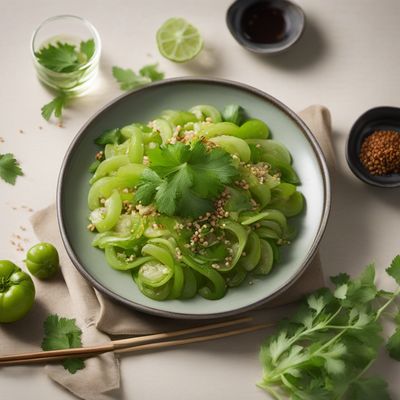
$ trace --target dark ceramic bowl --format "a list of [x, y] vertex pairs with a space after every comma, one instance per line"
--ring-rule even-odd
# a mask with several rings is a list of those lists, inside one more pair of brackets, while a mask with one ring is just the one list
[[[286, 50], [299, 40], [304, 30], [305, 22], [305, 16], [303, 10], [298, 6], [286, 0], [236, 0], [229, 8], [226, 15], [226, 23], [231, 33], [238, 43], [248, 50], [258, 53], [265, 54], [271, 54], [280, 52]], [[284, 33], [280, 39], [272, 43], [260, 43], [250, 39], [244, 30], [242, 21], [245, 14], [253, 7], [261, 4], [281, 14], [284, 20]], [[267, 23], [265, 29], [272, 29]]]
[[393, 174], [382, 176], [371, 175], [368, 171], [362, 164], [359, 157], [361, 146], [365, 138], [377, 130], [391, 130], [400, 131], [400, 108], [394, 107], [378, 107], [369, 110], [360, 116], [352, 127], [347, 141], [346, 156], [348, 164], [353, 173], [360, 179], [368, 184], [380, 187], [400, 187], [400, 174]]

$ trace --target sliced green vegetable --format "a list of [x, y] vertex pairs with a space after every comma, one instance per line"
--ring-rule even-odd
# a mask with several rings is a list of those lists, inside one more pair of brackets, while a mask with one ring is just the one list
[[240, 126], [238, 133], [238, 136], [243, 139], [267, 139], [269, 136], [269, 129], [267, 125], [262, 121], [258, 119], [250, 119]]
[[129, 163], [129, 160], [127, 156], [123, 155], [121, 156], [115, 156], [107, 159], [101, 162], [98, 166], [95, 173], [91, 179], [90, 179], [89, 183], [92, 184], [99, 179], [113, 172], [116, 172], [120, 167]]
[[257, 274], [261, 275], [265, 275], [269, 274], [273, 266], [273, 262], [274, 258], [273, 250], [269, 242], [265, 240], [261, 239], [260, 238], [261, 254], [259, 262], [254, 270], [254, 273]]
[[222, 113], [223, 120], [227, 122], [231, 122], [239, 126], [242, 124], [245, 118], [245, 112], [243, 108], [239, 105], [233, 104], [232, 104], [225, 106], [225, 107]]
[[188, 111], [193, 114], [197, 117], [197, 119], [201, 121], [205, 119], [206, 118], [210, 118], [212, 123], [218, 123], [222, 121], [222, 118], [220, 113], [215, 107], [208, 105], [198, 105], [194, 107], [193, 107]]
[[181, 127], [190, 122], [194, 122], [198, 121], [197, 117], [191, 112], [184, 111], [170, 110], [164, 110], [161, 115], [161, 118], [171, 123], [172, 125], [176, 126], [180, 125]]
[[251, 232], [248, 237], [244, 250], [241, 257], [239, 261], [239, 265], [244, 267], [245, 271], [250, 271], [254, 269], [258, 264], [260, 260], [261, 254], [261, 248], [260, 239], [256, 232]]
[[272, 156], [277, 161], [275, 162], [280, 162], [286, 164], [291, 164], [291, 157], [289, 152], [284, 145], [276, 141], [271, 139], [267, 140], [257, 139], [250, 139], [246, 139], [248, 144], [253, 144], [259, 148], [262, 153], [262, 158], [265, 158], [267, 156]]
[[239, 136], [238, 134], [239, 128], [238, 126], [230, 122], [218, 122], [220, 123], [211, 124], [202, 126], [198, 134], [199, 136], [203, 136], [209, 139], [214, 137], [223, 135], [232, 136]]
[[108, 245], [104, 247], [105, 253], [106, 261], [112, 268], [117, 270], [124, 271], [131, 270], [139, 267], [143, 264], [152, 260], [152, 257], [147, 256], [143, 257], [138, 257], [131, 260], [129, 258], [124, 252], [123, 249], [119, 249], [118, 247]]
[[99, 232], [103, 232], [108, 231], [114, 227], [117, 223], [119, 219], [121, 213], [122, 207], [122, 201], [119, 193], [116, 189], [109, 198], [104, 202], [104, 207], [98, 208], [93, 211], [90, 216], [91, 221]]
[[250, 161], [250, 149], [247, 143], [243, 140], [239, 138], [233, 136], [221, 135], [222, 136], [211, 137], [210, 141], [221, 147], [230, 154], [234, 154], [238, 156], [242, 161], [246, 162]]

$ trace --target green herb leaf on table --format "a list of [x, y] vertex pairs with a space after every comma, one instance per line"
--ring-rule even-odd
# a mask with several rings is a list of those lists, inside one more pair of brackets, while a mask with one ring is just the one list
[[[82, 347], [81, 337], [82, 332], [76, 324], [74, 319], [69, 319], [57, 316], [58, 315], [49, 315], [44, 322], [44, 331], [45, 335], [41, 346], [44, 351], [57, 350]], [[63, 361], [63, 366], [72, 374], [85, 367], [84, 360], [77, 358], [68, 358]]]
[[150, 167], [144, 171], [138, 185], [136, 197], [142, 204], [147, 205], [154, 201], [158, 211], [170, 215], [177, 213], [183, 216], [189, 216], [196, 217], [213, 209], [213, 200], [220, 194], [226, 184], [230, 183], [236, 175], [236, 169], [232, 164], [231, 156], [220, 148], [207, 149], [203, 143], [198, 142], [192, 147], [179, 142], [175, 144], [169, 144], [148, 151], [148, 156], [150, 163]]
[[152, 82], [164, 79], [165, 74], [162, 72], [158, 70], [158, 65], [157, 63], [155, 64], [150, 64], [143, 67], [139, 70], [139, 74], [144, 77], [148, 77]]
[[23, 174], [22, 170], [13, 155], [14, 154], [8, 153], [6, 154], [0, 154], [0, 177], [6, 182], [12, 185], [14, 185], [16, 181], [17, 176], [22, 176]]
[[[394, 292], [378, 291], [375, 284], [375, 267], [369, 264], [359, 277], [351, 279], [346, 273], [331, 278], [336, 287], [332, 290], [324, 289], [312, 294], [292, 319], [283, 321], [278, 332], [267, 339], [261, 348], [260, 357], [263, 368], [263, 378], [258, 385], [269, 393], [276, 399], [282, 399], [288, 397], [292, 399], [324, 399], [347, 400], [390, 399], [386, 382], [379, 378], [365, 378], [364, 374], [376, 359], [383, 341], [382, 326], [383, 311], [390, 307], [400, 294], [399, 288]], [[400, 360], [400, 326], [387, 342], [387, 349], [393, 358]], [[387, 272], [397, 280], [400, 267], [400, 257], [396, 256]]]
[[120, 85], [120, 90], [130, 90], [164, 78], [164, 73], [160, 72], [157, 64], [150, 64], [152, 65], [147, 65], [140, 69], [139, 74], [137, 74], [131, 69], [125, 69], [115, 66], [112, 69], [112, 73], [114, 77]]
[[53, 100], [45, 105], [41, 108], [41, 114], [44, 119], [48, 121], [54, 113], [55, 117], [59, 119], [62, 117], [63, 108], [64, 108], [67, 102], [68, 97], [65, 93], [61, 92], [53, 99]]

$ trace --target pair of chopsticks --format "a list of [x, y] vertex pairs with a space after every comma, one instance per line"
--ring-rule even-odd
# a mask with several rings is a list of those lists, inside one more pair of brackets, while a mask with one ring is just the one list
[[[169, 332], [160, 333], [124, 339], [110, 341], [109, 343], [86, 347], [61, 350], [44, 351], [15, 354], [0, 356], [0, 366], [29, 364], [36, 363], [46, 363], [73, 357], [87, 358], [109, 352], [120, 353], [124, 353], [159, 349], [223, 338], [256, 331], [273, 326], [274, 324], [248, 324], [253, 321], [251, 317], [245, 317], [237, 319]], [[200, 336], [192, 336], [180, 339], [170, 340], [176, 337], [191, 335], [195, 335], [202, 332], [222, 329], [235, 326], [245, 325], [236, 329], [223, 331]]]

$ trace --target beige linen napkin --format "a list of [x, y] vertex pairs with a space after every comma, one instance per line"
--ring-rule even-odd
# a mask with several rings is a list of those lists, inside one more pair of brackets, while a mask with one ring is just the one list
[[[35, 281], [38, 296], [33, 309], [23, 320], [11, 325], [3, 325], [0, 330], [0, 355], [24, 351], [38, 350], [43, 335], [42, 324], [46, 317], [52, 313], [76, 319], [83, 332], [83, 342], [85, 346], [106, 342], [111, 339], [106, 335], [141, 335], [169, 329], [174, 329], [194, 323], [189, 321], [182, 321], [152, 316], [121, 306], [92, 288], [73, 266], [63, 246], [57, 223], [55, 206], [53, 205], [36, 213], [32, 219], [34, 231], [40, 240], [53, 243], [59, 250], [62, 275], [56, 281]], [[86, 368], [72, 375], [59, 365], [46, 366], [46, 371], [50, 378], [57, 382], [82, 399], [92, 400], [104, 400], [112, 398], [111, 391], [118, 389], [120, 382], [119, 365], [116, 357], [111, 353], [86, 360]], [[311, 106], [299, 114], [310, 128], [321, 145], [329, 164], [333, 166], [334, 156], [331, 141], [331, 131], [329, 110], [321, 106]], [[266, 307], [274, 307], [292, 302], [312, 291], [324, 285], [318, 254], [307, 270], [288, 291], [271, 302]], [[272, 313], [264, 311], [263, 319], [276, 318]]]

